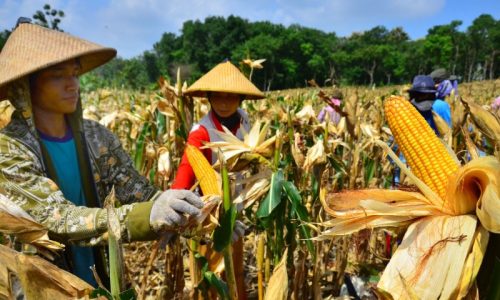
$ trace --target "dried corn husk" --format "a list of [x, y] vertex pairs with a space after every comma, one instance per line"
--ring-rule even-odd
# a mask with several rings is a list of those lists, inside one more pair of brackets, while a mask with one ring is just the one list
[[53, 258], [50, 252], [54, 252], [63, 249], [64, 245], [57, 242], [53, 241], [48, 238], [48, 232], [46, 228], [37, 222], [20, 207], [2, 194], [0, 194], [0, 221], [0, 232], [7, 234], [11, 234], [16, 236], [19, 242], [33, 245], [43, 254], [51, 259]]
[[[318, 239], [355, 232], [365, 228], [411, 225], [402, 243], [386, 268], [378, 287], [391, 294], [394, 299], [435, 299], [439, 298], [443, 299], [456, 298], [460, 295], [466, 295], [474, 285], [474, 280], [481, 262], [488, 238], [481, 226], [492, 232], [500, 232], [500, 187], [498, 183], [500, 176], [500, 162], [493, 157], [484, 157], [476, 159], [461, 167], [449, 177], [446, 198], [442, 199], [438, 196], [406, 167], [385, 143], [374, 141], [388, 153], [417, 186], [421, 193], [392, 190], [366, 190], [338, 193], [325, 200], [321, 197], [325, 211], [336, 218], [323, 224], [330, 228], [323, 232], [324, 237]], [[469, 215], [474, 212], [478, 215]], [[481, 221], [479, 225], [477, 219]]]
[[[0, 268], [7, 269], [19, 278], [25, 295], [27, 299], [70, 299], [81, 298], [89, 295], [94, 288], [84, 281], [74, 275], [59, 268], [47, 261], [36, 256], [19, 253], [7, 247], [0, 245]], [[0, 285], [0, 296], [2, 288]]]
[[286, 265], [288, 248], [286, 249], [279, 264], [275, 268], [271, 277], [268, 283], [268, 287], [267, 287], [265, 295], [264, 300], [283, 300], [287, 299], [288, 293], [288, 278]]
[[433, 119], [438, 130], [438, 131], [445, 142], [447, 144], [450, 146], [452, 141], [451, 138], [452, 130], [443, 118], [435, 112], [433, 110], [432, 115], [433, 113]]
[[[459, 291], [461, 283], [461, 276], [467, 256], [474, 242], [474, 234], [476, 230], [477, 218], [472, 215], [463, 215], [461, 216], [430, 216], [417, 221], [410, 225], [401, 243], [385, 269], [378, 284], [378, 288], [389, 291], [394, 299], [411, 299], [409, 294], [414, 292], [421, 299], [446, 299], [455, 298]], [[406, 291], [411, 287], [411, 292]]]
[[[210, 148], [213, 150], [219, 149], [222, 151], [224, 159], [227, 163], [228, 166], [235, 166], [239, 159], [249, 160], [262, 158], [261, 162], [266, 162], [266, 158], [271, 157], [272, 156], [275, 144], [276, 136], [274, 136], [266, 140], [266, 137], [270, 124], [269, 122], [265, 122], [261, 130], [261, 122], [257, 120], [248, 133], [243, 129], [243, 141], [231, 133], [227, 128], [223, 127], [224, 133], [217, 130], [209, 129], [209, 131], [218, 135], [223, 141], [212, 142], [206, 143], [203, 148]], [[218, 160], [214, 166], [219, 164]]]
[[297, 118], [300, 123], [308, 123], [316, 119], [316, 114], [312, 106], [313, 105], [308, 104], [306, 105], [304, 105], [304, 106], [300, 111], [295, 114], [296, 119]]
[[468, 111], [474, 123], [480, 130], [485, 136], [497, 145], [500, 145], [500, 121], [495, 115], [481, 107], [481, 106], [469, 100], [462, 99], [462, 102]]
[[162, 175], [164, 178], [168, 179], [170, 176], [172, 172], [172, 163], [170, 155], [170, 151], [165, 147], [160, 147], [158, 150], [158, 163], [157, 167], [158, 169], [158, 173]]
[[0, 129], [4, 127], [8, 124], [10, 123], [11, 117], [15, 109], [11, 103], [7, 100], [0, 99], [0, 100], [4, 100], [0, 102]]
[[479, 271], [486, 249], [488, 242], [489, 237], [489, 233], [484, 227], [479, 224], [476, 230], [473, 243], [472, 250], [468, 255], [462, 272], [460, 287], [457, 299], [463, 299], [474, 287], [475, 283], [475, 279]]
[[315, 165], [323, 163], [326, 163], [326, 155], [323, 140], [319, 139], [318, 139], [313, 147], [311, 147], [308, 151], [303, 165], [303, 169], [309, 172], [312, 168]]

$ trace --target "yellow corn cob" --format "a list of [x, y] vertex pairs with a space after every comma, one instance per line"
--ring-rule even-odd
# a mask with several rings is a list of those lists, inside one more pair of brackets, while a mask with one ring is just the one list
[[200, 187], [204, 195], [217, 195], [222, 196], [221, 190], [218, 182], [216, 173], [201, 151], [196, 147], [192, 145], [188, 144], [185, 150], [189, 162], [200, 184]]
[[409, 101], [402, 97], [395, 96], [391, 96], [385, 103], [384, 107], [387, 120], [394, 137], [406, 159], [411, 171], [435, 192], [445, 201], [446, 189], [449, 176], [458, 169], [458, 165], [423, 117]]

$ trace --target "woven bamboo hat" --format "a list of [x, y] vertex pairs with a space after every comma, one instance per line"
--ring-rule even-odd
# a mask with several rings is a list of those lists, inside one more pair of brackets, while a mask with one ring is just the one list
[[10, 83], [25, 76], [46, 68], [66, 61], [72, 59], [79, 58], [81, 66], [80, 74], [87, 72], [105, 63], [111, 59], [116, 55], [116, 50], [112, 48], [107, 48], [96, 44], [70, 35], [66, 33], [61, 32], [25, 22], [18, 24], [18, 26], [14, 29], [0, 53], [0, 88], [5, 86]]
[[265, 97], [263, 93], [250, 81], [230, 62], [226, 61], [219, 64], [212, 69], [198, 80], [186, 90], [185, 94], [197, 97], [206, 97], [208, 92], [221, 92], [239, 94], [245, 96], [246, 99], [261, 99]]

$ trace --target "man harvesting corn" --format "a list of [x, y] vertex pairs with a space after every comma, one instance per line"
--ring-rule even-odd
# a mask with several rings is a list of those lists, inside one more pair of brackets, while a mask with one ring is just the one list
[[155, 239], [160, 231], [174, 229], [185, 221], [186, 215], [198, 215], [204, 203], [192, 192], [181, 190], [160, 192], [135, 170], [130, 159], [115, 136], [99, 123], [83, 119], [78, 76], [107, 62], [116, 55], [116, 51], [64, 33], [30, 24], [28, 19], [22, 18], [12, 33], [0, 54], [0, 86], [16, 109], [11, 121], [0, 133], [0, 191], [20, 206], [37, 221], [48, 228], [50, 237], [67, 245], [65, 253], [57, 264], [96, 286], [90, 267], [94, 264], [101, 279], [108, 278], [105, 266], [104, 248], [95, 246], [106, 242], [107, 212], [101, 208], [105, 198], [114, 186], [116, 197], [123, 205], [117, 209], [124, 241]]

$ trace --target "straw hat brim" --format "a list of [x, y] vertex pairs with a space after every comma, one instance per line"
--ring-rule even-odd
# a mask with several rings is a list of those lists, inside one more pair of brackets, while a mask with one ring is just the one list
[[65, 33], [49, 29], [36, 25], [25, 23], [19, 25], [12, 33], [0, 53], [0, 88], [5, 86], [14, 81], [49, 67], [74, 59], [79, 59], [81, 66], [80, 75], [85, 73], [107, 62], [117, 55], [116, 49], [105, 47], [70, 35]]
[[190, 90], [185, 92], [186, 95], [189, 95], [194, 97], [207, 98], [208, 93], [213, 92], [226, 93], [230, 93], [240, 95], [249, 100], [256, 100], [261, 99], [266, 97], [263, 93], [255, 94], [248, 93], [243, 93], [240, 91], [229, 89], [214, 89], [206, 88], [202, 90]]
[[253, 99], [253, 100], [265, 98], [264, 93], [259, 90], [254, 84], [241, 73], [239, 69], [228, 61], [220, 63], [204, 75], [186, 90], [185, 94], [196, 97], [207, 97], [207, 92], [214, 92], [229, 93], [241, 95], [246, 99]]

